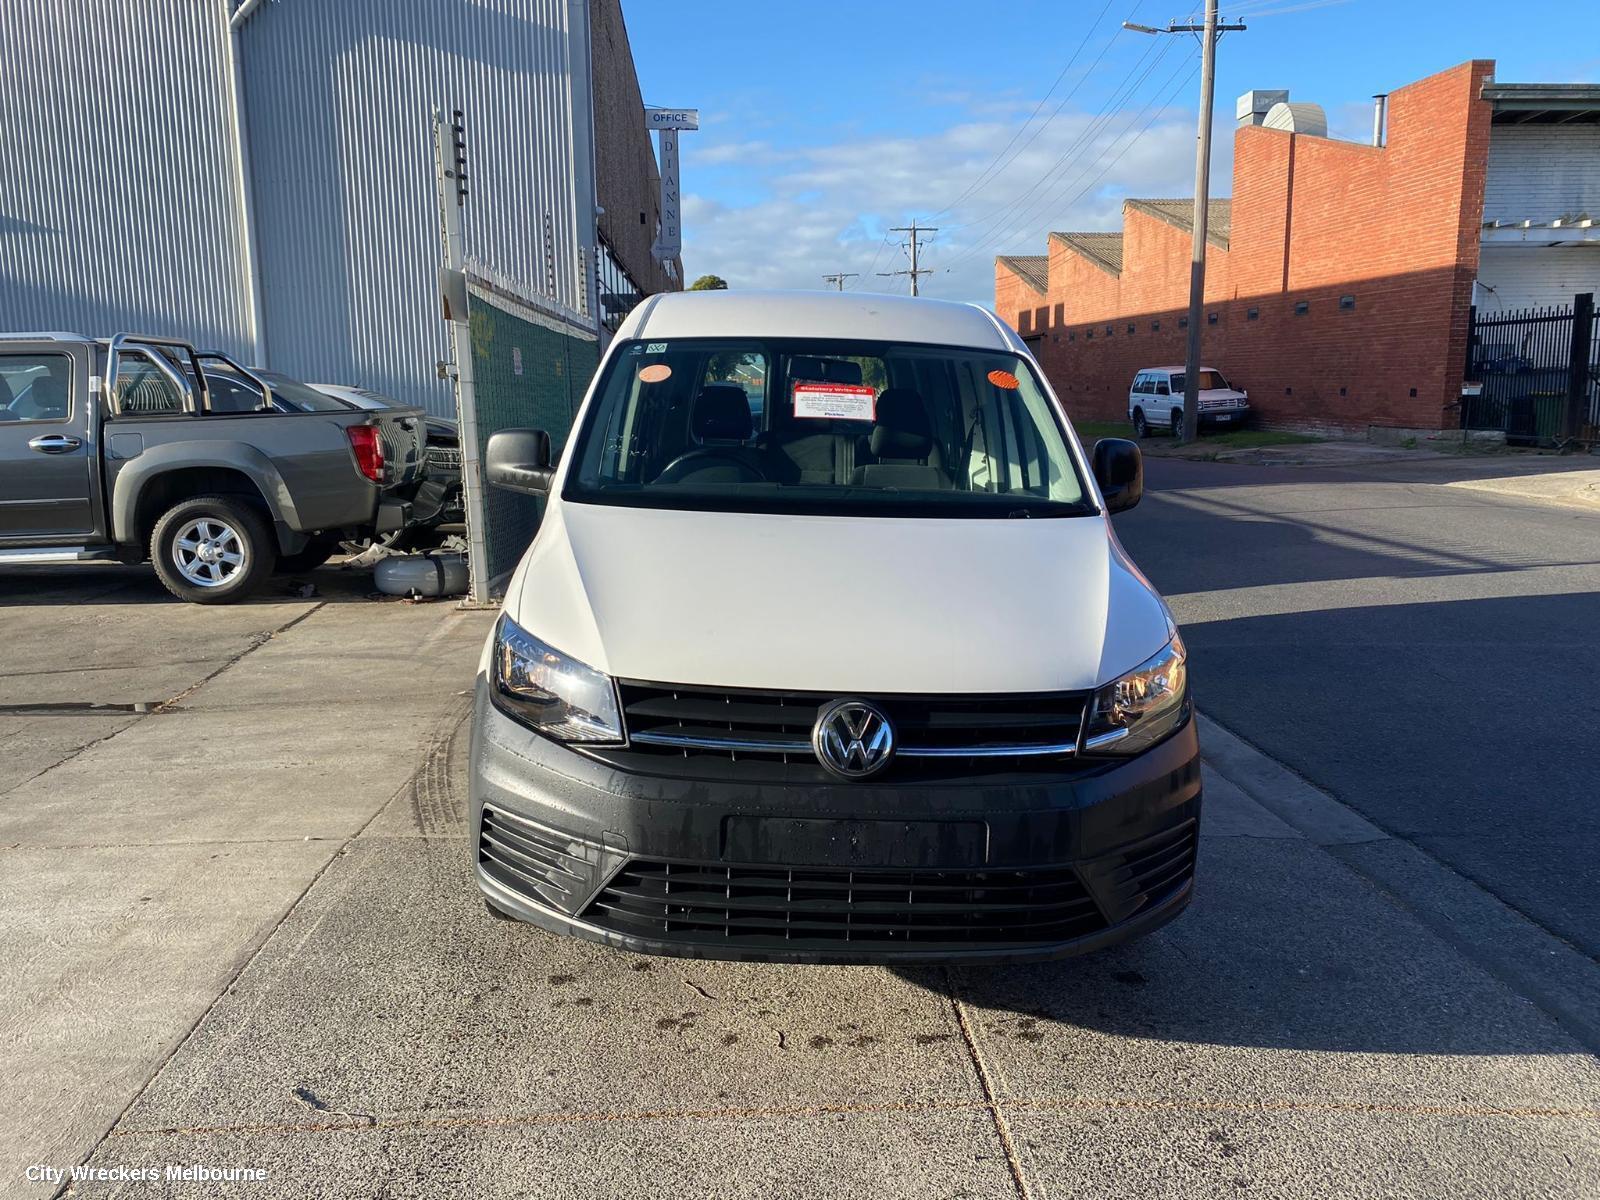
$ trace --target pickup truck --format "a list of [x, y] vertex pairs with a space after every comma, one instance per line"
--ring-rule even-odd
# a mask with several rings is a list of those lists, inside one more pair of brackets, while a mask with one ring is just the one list
[[[93, 561], [150, 562], [166, 588], [183, 600], [223, 604], [246, 597], [276, 570], [305, 570], [326, 560], [344, 538], [369, 537], [405, 527], [411, 517], [407, 496], [423, 475], [425, 427], [422, 409], [357, 410], [329, 398], [326, 407], [274, 404], [270, 386], [219, 353], [201, 354], [181, 340], [124, 333], [103, 341], [71, 333], [0, 334], [0, 565]], [[209, 377], [221, 364], [259, 383], [260, 402], [245, 412], [238, 403], [213, 403]]]

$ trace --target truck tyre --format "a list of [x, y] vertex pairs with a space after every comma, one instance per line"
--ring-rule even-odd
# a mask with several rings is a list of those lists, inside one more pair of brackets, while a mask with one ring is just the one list
[[211, 495], [186, 499], [166, 511], [157, 521], [151, 537], [150, 559], [163, 585], [178, 598], [195, 603], [218, 604], [234, 602], [250, 595], [272, 572], [277, 559], [275, 542], [268, 522], [254, 506], [236, 496]]
[[321, 566], [340, 550], [340, 541], [337, 535], [319, 534], [312, 536], [300, 551], [288, 555], [281, 554], [277, 557], [276, 570], [278, 574], [292, 574], [309, 572]]
[[1135, 437], [1142, 440], [1149, 436], [1149, 426], [1142, 407], [1135, 409], [1132, 423]]

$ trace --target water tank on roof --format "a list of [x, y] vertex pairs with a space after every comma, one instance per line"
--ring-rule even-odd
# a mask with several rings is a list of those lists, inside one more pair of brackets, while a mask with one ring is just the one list
[[1269, 110], [1263, 123], [1266, 128], [1277, 129], [1310, 136], [1327, 137], [1327, 120], [1322, 105], [1310, 102], [1278, 102]]

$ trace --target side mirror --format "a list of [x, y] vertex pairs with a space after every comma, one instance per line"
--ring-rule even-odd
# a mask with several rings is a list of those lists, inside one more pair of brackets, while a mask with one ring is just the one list
[[1137, 444], [1129, 440], [1116, 438], [1104, 438], [1096, 442], [1092, 454], [1092, 469], [1109, 513], [1125, 511], [1136, 506], [1143, 497], [1143, 473], [1142, 456]]
[[511, 429], [497, 432], [490, 436], [486, 449], [484, 469], [487, 482], [505, 489], [535, 495], [548, 494], [555, 471], [551, 464], [551, 445], [549, 435], [543, 430]]

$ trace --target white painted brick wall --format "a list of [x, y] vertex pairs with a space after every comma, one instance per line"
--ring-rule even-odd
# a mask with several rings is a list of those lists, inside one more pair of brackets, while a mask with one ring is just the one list
[[1592, 292], [1600, 299], [1600, 245], [1588, 246], [1540, 246], [1484, 247], [1481, 253], [1477, 287], [1474, 293], [1474, 301], [1483, 312], [1514, 310], [1534, 306], [1571, 305], [1575, 293]]
[[1585, 212], [1600, 221], [1600, 126], [1528, 126], [1494, 126], [1491, 133], [1485, 191], [1484, 220], [1547, 222], [1561, 216]]

